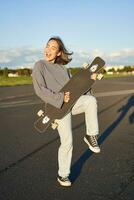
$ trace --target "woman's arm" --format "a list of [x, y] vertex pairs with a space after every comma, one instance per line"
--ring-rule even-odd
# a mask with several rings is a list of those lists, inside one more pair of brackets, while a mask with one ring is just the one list
[[38, 96], [46, 103], [48, 103], [58, 108], [61, 108], [64, 100], [64, 93], [62, 93], [58, 92], [58, 93], [51, 90], [46, 87], [46, 84], [44, 79], [43, 74], [41, 70], [41, 64], [42, 63], [38, 62], [34, 64], [36, 65], [34, 66], [32, 75], [33, 83], [35, 91], [35, 92], [37, 95]]

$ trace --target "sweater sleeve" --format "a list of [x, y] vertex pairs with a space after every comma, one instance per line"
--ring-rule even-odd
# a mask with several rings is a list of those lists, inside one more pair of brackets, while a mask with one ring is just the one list
[[40, 62], [36, 62], [33, 69], [32, 76], [33, 84], [36, 95], [40, 97], [45, 103], [48, 103], [58, 108], [61, 108], [63, 103], [64, 95], [64, 94], [59, 92], [55, 92], [47, 88], [45, 81], [45, 77], [44, 79], [43, 74], [41, 68], [41, 64]]

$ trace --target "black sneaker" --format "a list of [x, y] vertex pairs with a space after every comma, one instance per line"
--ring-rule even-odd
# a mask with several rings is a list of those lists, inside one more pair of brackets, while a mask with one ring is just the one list
[[99, 146], [96, 138], [98, 138], [96, 136], [92, 136], [86, 135], [84, 138], [85, 143], [88, 144], [89, 148], [89, 149], [95, 153], [100, 153], [100, 147]]
[[68, 177], [63, 177], [59, 176], [58, 175], [57, 180], [60, 184], [60, 185], [68, 187], [69, 186], [71, 186], [71, 182]]

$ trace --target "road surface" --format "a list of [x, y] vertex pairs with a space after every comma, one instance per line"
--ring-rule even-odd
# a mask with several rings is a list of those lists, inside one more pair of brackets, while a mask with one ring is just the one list
[[50, 129], [46, 134], [40, 134], [34, 129], [33, 124], [36, 117], [35, 114], [42, 104], [41, 100], [35, 96], [32, 86], [2, 87], [0, 89], [0, 175], [0, 200], [66, 200], [70, 199], [87, 200], [130, 200], [134, 199], [134, 77], [128, 77], [126, 78], [106, 79], [96, 83], [93, 88], [98, 102], [98, 112], [100, 132], [99, 143], [101, 147], [101, 154], [93, 154], [87, 147], [83, 140], [85, 129], [84, 116], [83, 114], [72, 117], [72, 122], [74, 146], [71, 173], [70, 177], [73, 182], [72, 186], [69, 188], [63, 188], [56, 182], [58, 166], [57, 168], [57, 151], [60, 144], [58, 133]]

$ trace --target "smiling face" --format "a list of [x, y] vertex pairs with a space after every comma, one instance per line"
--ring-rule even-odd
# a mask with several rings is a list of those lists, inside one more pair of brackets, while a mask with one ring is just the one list
[[56, 58], [61, 55], [61, 51], [59, 51], [59, 46], [56, 40], [50, 40], [47, 44], [44, 50], [44, 54], [45, 60], [49, 62], [53, 62], [54, 63]]

